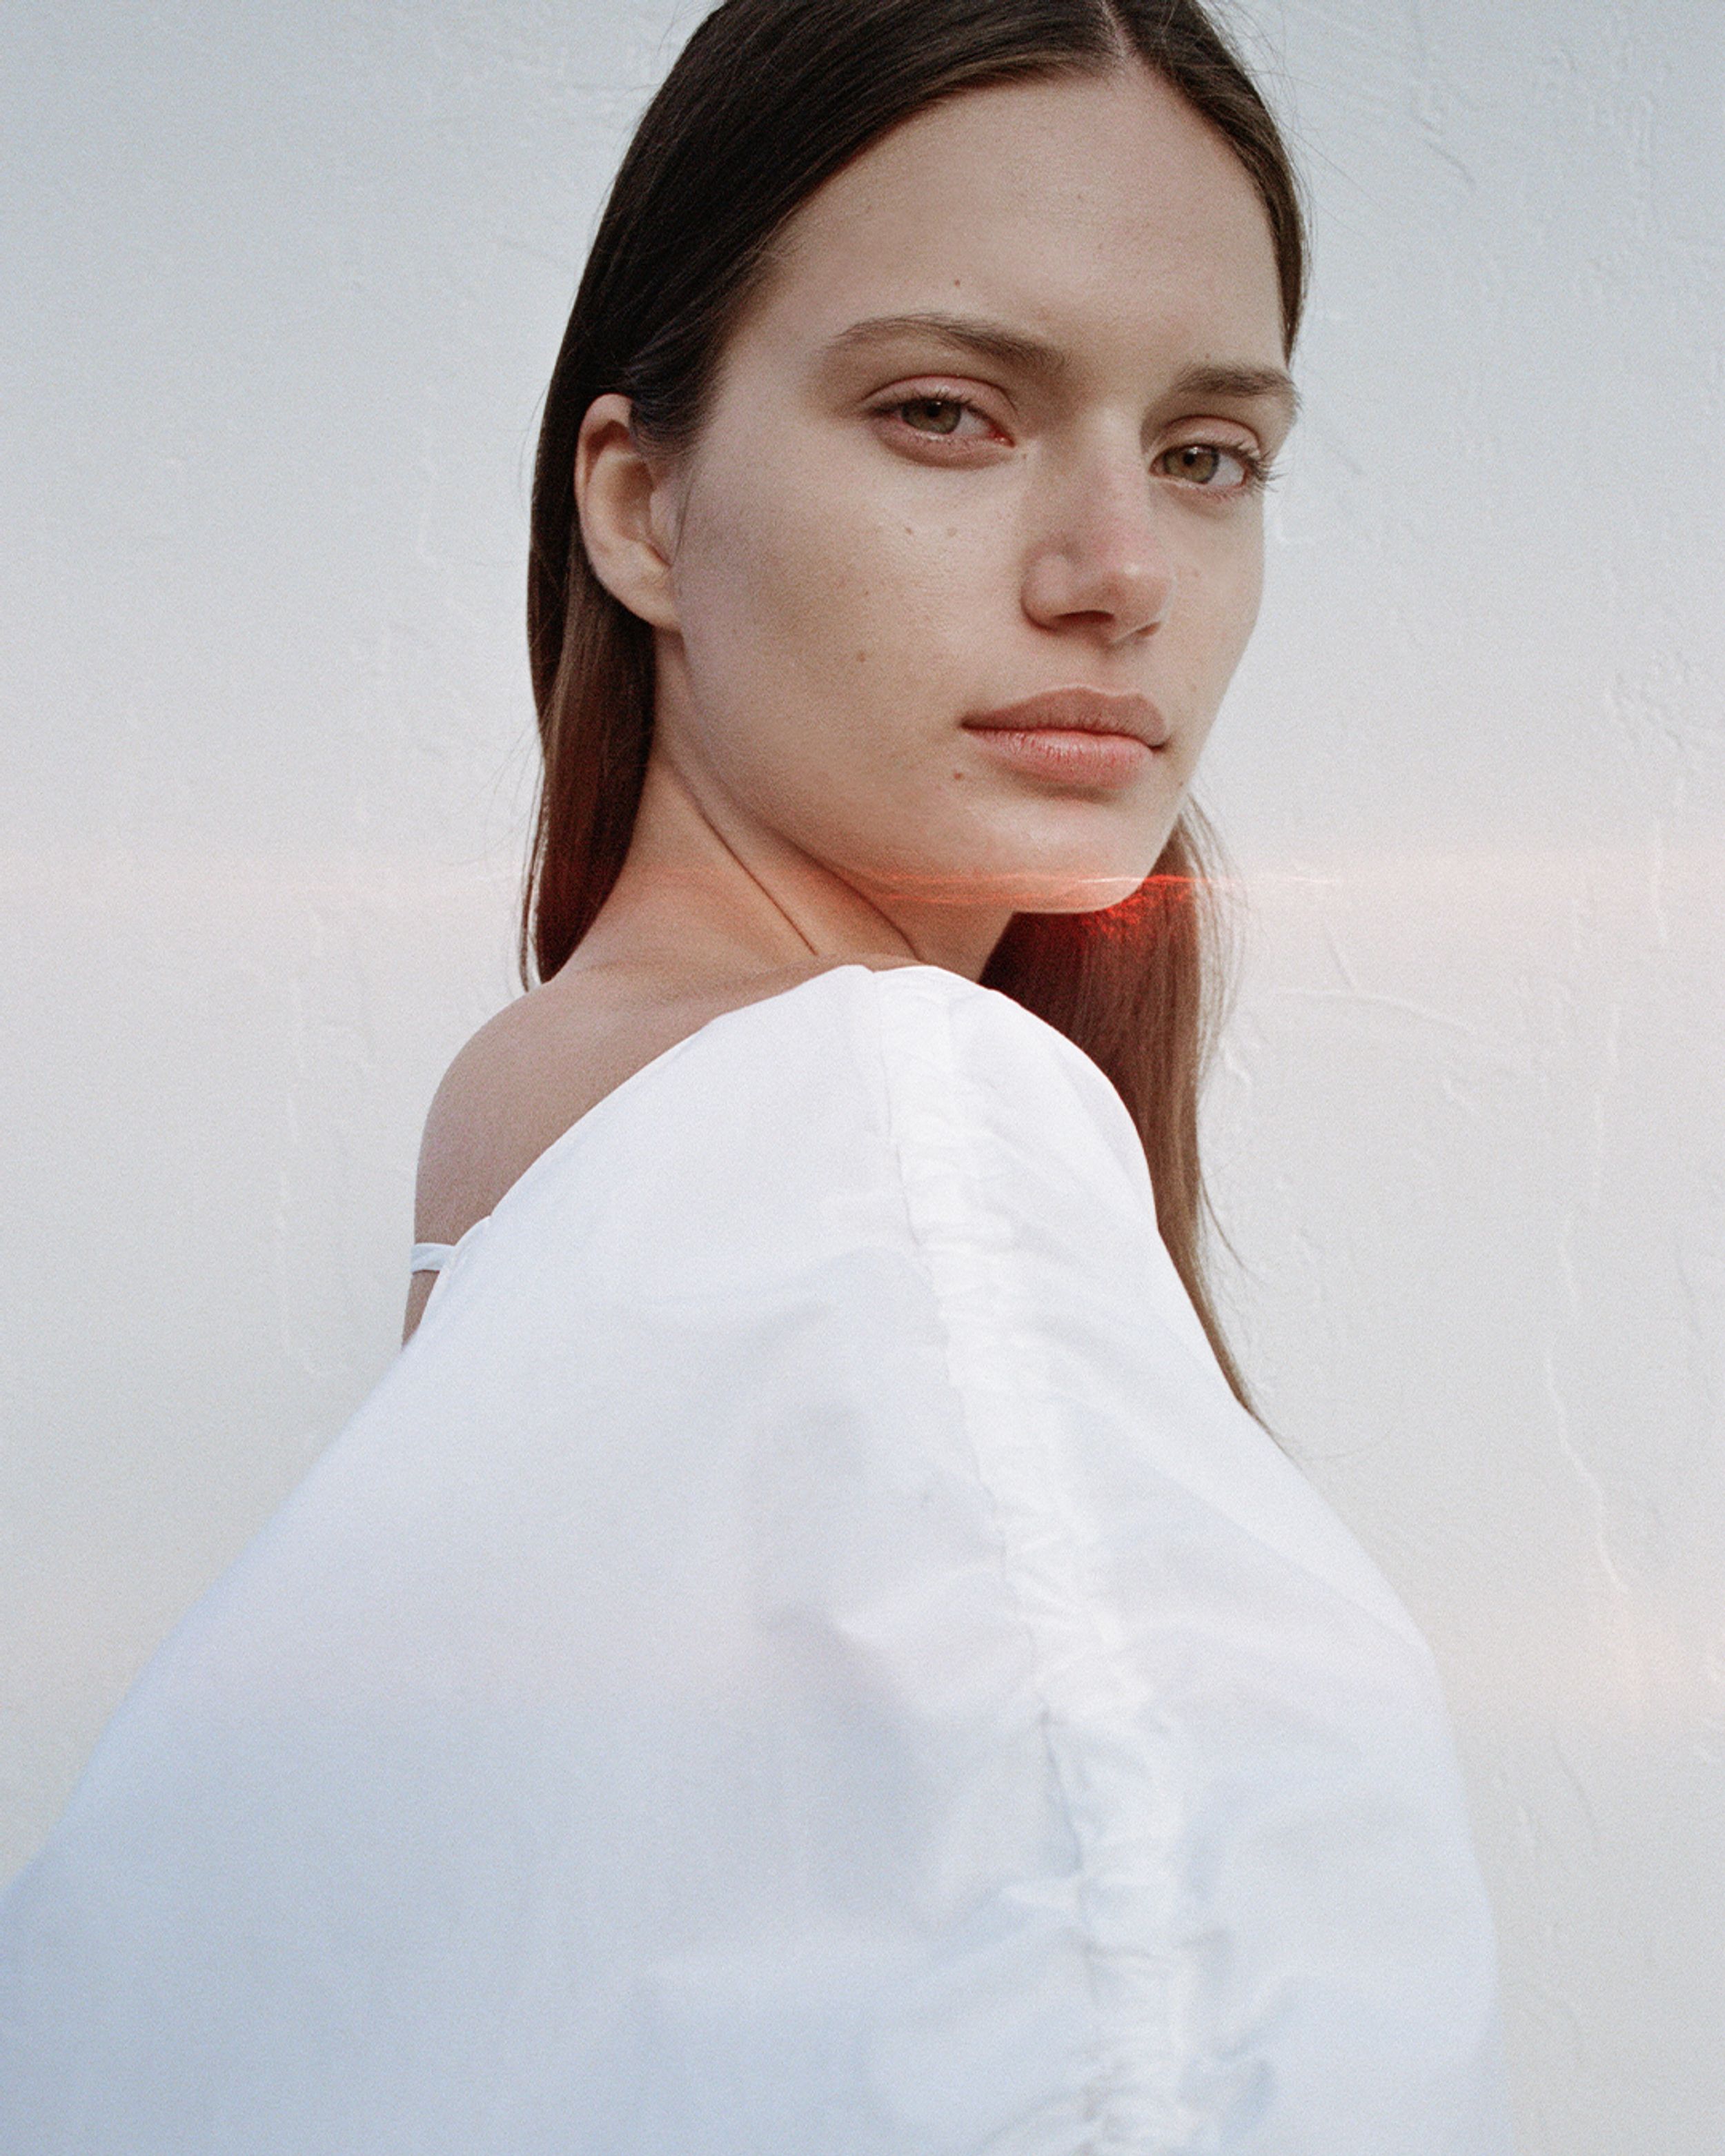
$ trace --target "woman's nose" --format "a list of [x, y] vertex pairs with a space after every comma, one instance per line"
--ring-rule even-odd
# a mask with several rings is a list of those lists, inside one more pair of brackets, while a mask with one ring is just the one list
[[1066, 490], [1051, 511], [1026, 567], [1024, 583], [1024, 610], [1040, 625], [1055, 629], [1086, 619], [1110, 645], [1151, 631], [1168, 615], [1176, 583], [1173, 566], [1158, 526], [1151, 480], [1141, 460], [1130, 466], [1090, 471]]

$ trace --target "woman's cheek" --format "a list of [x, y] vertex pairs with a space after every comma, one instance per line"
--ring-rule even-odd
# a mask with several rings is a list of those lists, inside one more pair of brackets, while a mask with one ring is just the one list
[[1208, 715], [1219, 701], [1243, 654], [1255, 622], [1262, 594], [1263, 557], [1260, 534], [1254, 532], [1231, 536], [1227, 547], [1196, 550], [1182, 565], [1177, 584], [1180, 603], [1166, 627], [1173, 632], [1168, 640], [1178, 648], [1177, 669], [1188, 706]]
[[[930, 706], [960, 709], [981, 690], [997, 687], [1003, 632], [1009, 635], [1019, 597], [998, 518], [979, 532], [952, 508], [932, 513], [924, 473], [903, 481], [877, 457], [845, 458], [827, 442], [787, 460], [781, 443], [730, 444], [722, 466], [708, 465], [701, 513], [685, 524], [682, 563], [689, 599], [683, 617], [697, 690], [750, 729], [795, 727], [799, 715], [817, 713], [830, 736], [852, 727], [865, 743], [926, 720]], [[821, 466], [826, 480], [817, 487], [806, 476], [809, 465]]]

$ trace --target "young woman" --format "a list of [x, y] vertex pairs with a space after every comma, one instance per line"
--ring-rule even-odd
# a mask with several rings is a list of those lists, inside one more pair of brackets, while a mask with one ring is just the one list
[[1194, 1105], [1210, 986], [1187, 786], [1259, 602], [1261, 485], [1289, 427], [1303, 260], [1296, 193], [1274, 125], [1191, 0], [729, 0], [701, 25], [639, 128], [601, 225], [548, 400], [536, 492], [530, 627], [546, 766], [524, 945], [541, 981], [457, 1059], [429, 1122], [406, 1352], [289, 1503], [173, 1635], [115, 1718], [57, 1832], [0, 1913], [0, 2106], [10, 2156], [285, 2152], [295, 2156], [1486, 2156], [1505, 2149], [1491, 1931], [1430, 1657], [1393, 1593], [1250, 1414], [1204, 1288]]

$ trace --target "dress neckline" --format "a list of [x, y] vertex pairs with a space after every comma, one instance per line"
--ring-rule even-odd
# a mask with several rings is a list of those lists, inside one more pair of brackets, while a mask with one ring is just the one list
[[526, 1187], [537, 1178], [596, 1118], [716, 1028], [733, 1026], [753, 1013], [778, 1006], [836, 977], [866, 973], [880, 979], [896, 975], [932, 976], [965, 992], [984, 994], [999, 993], [947, 968], [925, 963], [876, 968], [855, 961], [846, 961], [825, 968], [786, 988], [719, 1012], [648, 1060], [578, 1116], [532, 1159], [496, 1200], [490, 1211], [475, 1220], [452, 1245], [414, 1245], [415, 1250], [434, 1248], [444, 1252], [427, 1305], [437, 1296], [457, 1255]]

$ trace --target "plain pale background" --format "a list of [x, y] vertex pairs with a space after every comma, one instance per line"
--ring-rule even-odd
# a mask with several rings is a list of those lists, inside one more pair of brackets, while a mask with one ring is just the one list
[[[1255, 0], [1241, 27], [1302, 154], [1317, 210], [1317, 290], [1297, 366], [1309, 403], [1273, 512], [1270, 597], [1211, 752], [1204, 795], [1230, 840], [1251, 917], [1241, 998], [1211, 1103], [1214, 1183], [1241, 1262], [1228, 1292], [1271, 1419], [1425, 1625], [1445, 1671], [1500, 1924], [1525, 2156], [1717, 2156], [1725, 2133], [1725, 1464], [1722, 1457], [1722, 776], [1725, 38], [1710, 0]], [[39, 1846], [122, 1691], [180, 1614], [240, 1551], [382, 1373], [398, 1337], [418, 1126], [449, 1055], [511, 993], [514, 887], [534, 765], [520, 602], [535, 413], [602, 197], [632, 124], [702, 8], [601, 0], [33, 2], [8, 13], [6, 654], [3, 992], [0, 1878]]]

